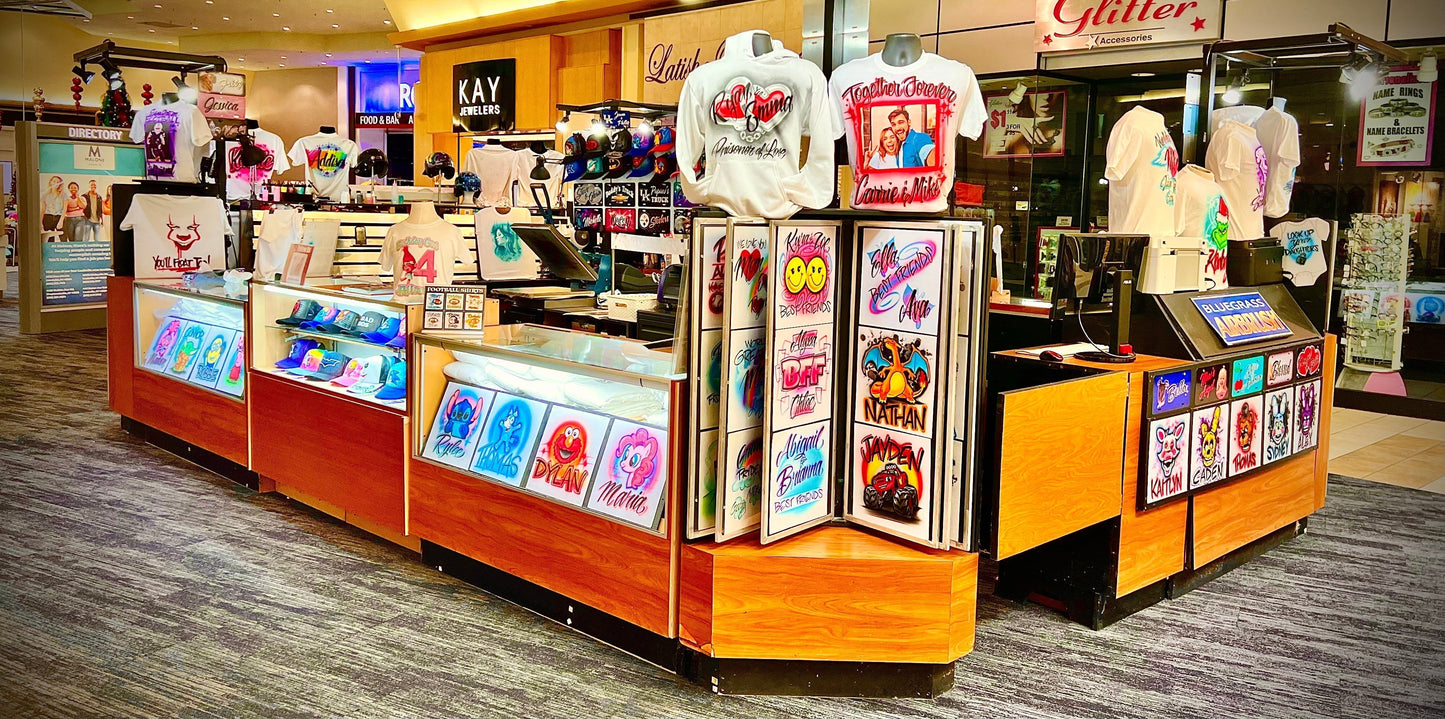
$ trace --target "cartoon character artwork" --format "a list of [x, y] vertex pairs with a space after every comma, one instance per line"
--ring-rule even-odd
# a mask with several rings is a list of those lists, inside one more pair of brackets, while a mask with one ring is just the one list
[[849, 501], [852, 514], [868, 523], [878, 524], [889, 530], [927, 542], [932, 540], [930, 522], [933, 484], [931, 476], [932, 469], [927, 442], [917, 437], [885, 430], [874, 430], [856, 425], [852, 458], [858, 465]]
[[178, 223], [173, 217], [168, 215], [166, 223], [167, 231], [167, 238], [175, 248], [177, 265], [184, 261], [184, 253], [189, 250], [201, 237], [199, 221], [194, 215], [188, 223], [183, 219]]
[[144, 151], [146, 178], [171, 179], [176, 176], [176, 139], [180, 118], [179, 114], [173, 110], [158, 108], [152, 110], [145, 116]]
[[732, 432], [727, 434], [723, 446], [723, 453], [719, 460], [718, 481], [721, 486], [718, 520], [719, 539], [729, 539], [759, 526], [761, 517], [762, 483], [762, 437], [760, 432]]
[[182, 332], [174, 357], [166, 369], [166, 373], [184, 379], [188, 378], [193, 370], [204, 340], [206, 332], [204, 326], [197, 324], [190, 324]]
[[1253, 148], [1256, 167], [1257, 193], [1250, 203], [1253, 211], [1262, 211], [1265, 204], [1266, 185], [1268, 173], [1268, 160], [1266, 152], [1262, 146], [1257, 145]]
[[1263, 455], [1262, 463], [1267, 464], [1281, 460], [1291, 455], [1293, 436], [1293, 420], [1295, 396], [1294, 388], [1288, 387], [1283, 389], [1266, 394], [1264, 401], [1265, 419]]
[[1167, 130], [1155, 136], [1156, 155], [1151, 161], [1151, 165], [1168, 170], [1166, 174], [1161, 174], [1159, 187], [1165, 196], [1166, 204], [1173, 207], [1177, 184], [1175, 177], [1179, 167], [1179, 155], [1170, 135]]
[[664, 430], [616, 419], [613, 423], [601, 453], [600, 467], [585, 504], [588, 509], [649, 529], [655, 529], [661, 518], [669, 475], [668, 435]]
[[496, 391], [448, 381], [421, 454], [425, 458], [463, 469], [467, 468], [481, 433], [479, 429], [493, 407]]
[[1206, 202], [1206, 208], [1213, 208], [1212, 212], [1206, 209], [1206, 214], [1204, 227], [1206, 243], [1214, 250], [1222, 252], [1228, 249], [1229, 211], [1223, 195], [1215, 195]]
[[1148, 425], [1147, 443], [1146, 490], [1146, 503], [1152, 505], [1184, 493], [1189, 488], [1185, 478], [1188, 462], [1187, 453], [1190, 445], [1189, 430], [1189, 414], [1184, 414], [1155, 420]]
[[235, 331], [218, 328], [209, 328], [206, 336], [202, 343], [203, 349], [191, 378], [192, 383], [207, 387], [216, 387], [222, 374], [223, 364], [233, 336]]
[[859, 324], [884, 328], [901, 328], [936, 335], [938, 331], [938, 303], [943, 294], [942, 279], [943, 258], [940, 249], [944, 236], [942, 231], [905, 229], [865, 226], [859, 230], [861, 241], [861, 282], [858, 299]]
[[151, 369], [160, 370], [164, 368], [174, 349], [185, 324], [183, 320], [168, 316], [161, 323], [145, 356], [144, 366]]
[[1229, 405], [1222, 404], [1193, 412], [1193, 429], [1191, 433], [1190, 474], [1189, 489], [1195, 489], [1221, 480], [1227, 477], [1229, 441]]
[[783, 331], [773, 346], [772, 377], [767, 386], [771, 387], [772, 405], [768, 426], [775, 431], [829, 416], [832, 410], [834, 347], [830, 325]]
[[1229, 477], [1233, 477], [1252, 470], [1260, 466], [1263, 400], [1261, 396], [1255, 396], [1244, 399], [1236, 400], [1231, 404], [1230, 463]]
[[937, 343], [935, 338], [903, 333], [883, 333], [864, 329], [858, 339], [862, 350], [859, 367], [858, 413], [854, 416], [866, 423], [922, 435], [930, 434], [933, 423], [934, 380]]
[[836, 260], [835, 226], [788, 225], [775, 228], [772, 255], [779, 269], [773, 290], [775, 303], [773, 323], [774, 329], [786, 329], [832, 321], [834, 285], [833, 276]]
[[228, 369], [223, 373], [217, 387], [222, 391], [235, 396], [241, 396], [244, 391], [245, 367], [246, 358], [244, 333], [237, 333], [230, 356], [225, 365]]
[[1196, 406], [1229, 399], [1230, 395], [1230, 372], [1228, 363], [1198, 368], [1195, 373], [1194, 402]]
[[832, 421], [825, 420], [771, 434], [769, 445], [771, 475], [764, 510], [763, 532], [765, 541], [788, 534], [794, 529], [832, 515], [831, 495], [828, 490], [831, 485]]
[[491, 414], [485, 423], [469, 468], [472, 472], [511, 486], [520, 486], [531, 467], [528, 460], [532, 456], [532, 449], [547, 412], [547, 405], [530, 399], [499, 392], [493, 400]]
[[587, 496], [611, 419], [564, 406], [554, 405], [550, 412], [533, 463], [532, 471], [523, 487], [529, 491], [580, 507]]
[[1319, 407], [1321, 400], [1322, 380], [1315, 381], [1296, 386], [1296, 419], [1294, 429], [1294, 451], [1299, 452], [1313, 448], [1317, 445], [1318, 433]]

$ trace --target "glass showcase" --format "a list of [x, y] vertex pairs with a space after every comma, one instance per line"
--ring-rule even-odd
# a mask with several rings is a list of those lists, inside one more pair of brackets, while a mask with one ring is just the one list
[[197, 288], [173, 281], [138, 280], [134, 284], [135, 332], [136, 366], [147, 371], [220, 393], [239, 401], [245, 396], [245, 359], [244, 324], [246, 293], [228, 297], [222, 287]]

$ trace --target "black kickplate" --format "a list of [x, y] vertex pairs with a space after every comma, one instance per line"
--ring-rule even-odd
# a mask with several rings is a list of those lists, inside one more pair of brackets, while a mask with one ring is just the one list
[[679, 671], [682, 648], [678, 641], [652, 632], [541, 586], [429, 541], [421, 540], [422, 561], [427, 565], [531, 611], [674, 673]]
[[1308, 522], [1307, 518], [1286, 526], [1236, 550], [1198, 569], [1184, 571], [1169, 578], [1168, 597], [1172, 599], [1177, 598], [1207, 583], [1260, 556], [1304, 532]]
[[121, 426], [126, 432], [150, 444], [231, 481], [257, 491], [260, 486], [258, 474], [245, 466], [130, 418], [121, 416]]
[[954, 663], [932, 664], [834, 661], [742, 659], [717, 659], [686, 649], [685, 664], [680, 673], [722, 695], [762, 695], [873, 698], [935, 698], [952, 689], [954, 682]]
[[1102, 629], [1162, 601], [1166, 596], [1167, 580], [1161, 580], [1122, 597], [1100, 597], [1085, 611], [1076, 614], [1071, 606], [1070, 618], [1086, 625], [1095, 630]]

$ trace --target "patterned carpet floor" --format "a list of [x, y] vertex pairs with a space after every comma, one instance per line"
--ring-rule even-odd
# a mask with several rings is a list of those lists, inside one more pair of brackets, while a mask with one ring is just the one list
[[1312, 519], [1309, 533], [1177, 600], [1161, 603], [1103, 631], [1090, 631], [1043, 607], [982, 597], [976, 650], [958, 663], [955, 689], [937, 701], [722, 697], [423, 566], [416, 556], [284, 498], [242, 489], [125, 435], [106, 403], [103, 330], [40, 337], [19, 335], [13, 276], [0, 309], [0, 717], [794, 717], [1361, 717], [1442, 717], [1445, 709], [1445, 496], [1332, 476], [1327, 507]]

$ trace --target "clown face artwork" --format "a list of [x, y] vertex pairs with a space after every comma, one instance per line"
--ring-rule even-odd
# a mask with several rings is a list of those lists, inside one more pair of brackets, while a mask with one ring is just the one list
[[1152, 504], [1181, 494], [1187, 490], [1185, 479], [1187, 461], [1186, 454], [1189, 448], [1188, 426], [1190, 417], [1186, 414], [1154, 420], [1148, 427], [1147, 478], [1147, 503]]
[[1256, 396], [1234, 401], [1231, 405], [1230, 460], [1230, 477], [1237, 476], [1260, 466], [1260, 453], [1261, 449], [1263, 400], [1262, 396]]
[[492, 409], [496, 395], [494, 391], [465, 385], [450, 381], [443, 396], [426, 443], [421, 454], [425, 457], [459, 468], [466, 468], [480, 435], [479, 429]]
[[647, 528], [654, 528], [659, 519], [668, 479], [667, 436], [663, 430], [616, 419], [612, 426], [602, 452], [602, 464], [585, 505], [589, 509]]
[[520, 485], [530, 467], [527, 460], [547, 411], [547, 406], [529, 399], [498, 392], [494, 400], [490, 417], [485, 423], [471, 466], [472, 471], [494, 480], [514, 486]]
[[160, 329], [156, 334], [149, 352], [147, 353], [144, 365], [152, 369], [160, 369], [164, 367], [179, 337], [184, 321], [169, 316], [163, 321]]
[[1193, 412], [1193, 430], [1191, 434], [1191, 460], [1190, 489], [1201, 487], [1223, 479], [1227, 476], [1229, 440], [1229, 406], [1222, 404]]
[[178, 262], [183, 259], [183, 253], [189, 250], [201, 238], [199, 221], [193, 216], [188, 223], [183, 220], [178, 222], [173, 218], [168, 216], [166, 221], [167, 239], [174, 245]]
[[1291, 454], [1293, 426], [1291, 422], [1294, 408], [1294, 388], [1287, 388], [1268, 393], [1264, 401], [1265, 417], [1263, 463], [1267, 464], [1286, 458]]
[[598, 461], [600, 451], [611, 420], [593, 414], [561, 406], [554, 406], [551, 411], [533, 462], [532, 471], [524, 486], [529, 491], [580, 507], [587, 496]]

